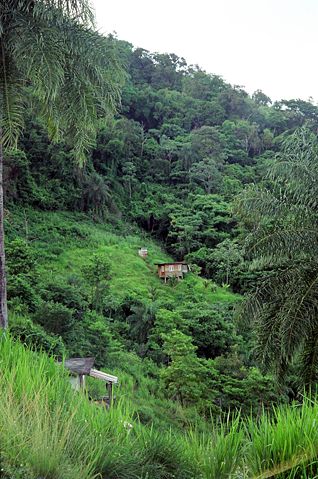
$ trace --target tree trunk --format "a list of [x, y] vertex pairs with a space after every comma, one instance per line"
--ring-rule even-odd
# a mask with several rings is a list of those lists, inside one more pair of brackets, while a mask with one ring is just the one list
[[1, 141], [2, 137], [2, 133], [0, 128], [0, 328], [6, 329], [8, 325], [7, 303], [6, 280], [5, 260], [4, 239], [4, 205], [3, 182], [3, 149]]

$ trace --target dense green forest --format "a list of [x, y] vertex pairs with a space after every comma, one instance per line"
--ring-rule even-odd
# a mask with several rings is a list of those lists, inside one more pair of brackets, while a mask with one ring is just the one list
[[[180, 401], [184, 406], [195, 405], [202, 414], [244, 406], [248, 413], [252, 404], [256, 411], [266, 404], [295, 395], [292, 382], [286, 388], [278, 388], [269, 376], [262, 376], [253, 350], [253, 329], [234, 316], [243, 294], [251, 290], [257, 279], [265, 274], [262, 268], [252, 270], [243, 252], [245, 231], [233, 213], [233, 201], [248, 184], [261, 182], [267, 167], [273, 161], [285, 138], [296, 128], [315, 117], [315, 108], [309, 103], [299, 101], [270, 105], [270, 99], [258, 91], [251, 98], [240, 88], [230, 86], [220, 78], [186, 65], [185, 61], [173, 55], [152, 54], [117, 40], [122, 61], [127, 67], [127, 79], [123, 89], [121, 111], [114, 117], [103, 121], [94, 146], [83, 168], [76, 167], [65, 144], [51, 144], [36, 118], [29, 118], [18, 149], [5, 159], [7, 224], [8, 294], [12, 314], [23, 315], [27, 320], [23, 334], [35, 341], [36, 335], [27, 328], [44, 328], [46, 334], [58, 335], [68, 354], [92, 354], [99, 358], [99, 366], [107, 367], [112, 344], [127, 349], [146, 361], [145, 372], [149, 366], [162, 370], [162, 393]], [[153, 242], [157, 242], [174, 259], [184, 259], [192, 265], [192, 272], [182, 285], [171, 282], [162, 287], [152, 265], [163, 255], [148, 256], [147, 287], [142, 287], [141, 269], [144, 261], [137, 255], [138, 247], [146, 245], [151, 253]], [[114, 258], [102, 249], [103, 239], [91, 241], [91, 231], [83, 229], [82, 222], [90, 219], [105, 228], [112, 229], [118, 251]], [[105, 356], [87, 331], [94, 323], [105, 330], [110, 346], [104, 345]], [[52, 212], [57, 210], [77, 211], [87, 215], [87, 220], [69, 217], [65, 226], [62, 218]], [[133, 248], [121, 238], [137, 234]], [[65, 248], [80, 248], [67, 258]], [[12, 323], [12, 329], [21, 334], [21, 317], [17, 326]], [[200, 281], [202, 292], [192, 287]], [[50, 250], [58, 265], [52, 266]], [[120, 274], [121, 285], [114, 280]], [[251, 388], [254, 392], [246, 394], [246, 388]], [[135, 256], [132, 265], [129, 254]]]
[[[96, 139], [89, 126], [82, 144], [79, 133], [74, 146], [69, 138], [76, 134], [76, 118], [82, 114], [76, 95], [61, 111], [62, 118], [73, 108], [69, 131], [62, 139], [48, 130], [47, 119], [32, 103], [32, 92], [25, 88], [30, 107], [24, 110], [17, 146], [4, 139], [4, 216], [10, 337], [0, 343], [2, 415], [9, 421], [0, 420], [0, 476], [6, 479], [33, 478], [90, 478], [99, 473], [105, 478], [163, 478], [316, 477], [315, 392], [318, 353], [316, 227], [317, 152], [318, 106], [300, 99], [274, 102], [259, 89], [250, 97], [241, 86], [231, 85], [218, 75], [210, 74], [171, 53], [152, 53], [113, 37], [103, 38], [114, 65], [107, 108], [93, 110]], [[62, 358], [95, 356], [95, 366], [120, 377], [113, 409], [106, 411], [88, 402], [105, 394], [92, 380], [88, 382], [88, 397], [74, 394], [54, 361]], [[157, 277], [156, 262], [185, 260], [192, 268], [182, 281], [163, 282]], [[87, 97], [92, 102], [96, 95], [86, 80]], [[43, 85], [35, 84], [35, 98], [41, 99]], [[146, 259], [137, 255], [140, 246], [149, 249]], [[45, 447], [55, 450], [48, 466]], [[19, 417], [23, 426], [19, 437], [14, 418]], [[64, 451], [59, 449], [59, 433], [64, 437]], [[97, 444], [95, 434], [103, 436], [103, 446]], [[289, 449], [283, 441], [282, 434], [289, 435]], [[42, 439], [52, 433], [52, 445]], [[312, 397], [304, 401], [304, 387]], [[105, 68], [107, 53], [98, 68]], [[29, 373], [29, 386], [22, 385]], [[20, 441], [26, 445], [18, 454]], [[37, 407], [40, 412], [31, 425]]]

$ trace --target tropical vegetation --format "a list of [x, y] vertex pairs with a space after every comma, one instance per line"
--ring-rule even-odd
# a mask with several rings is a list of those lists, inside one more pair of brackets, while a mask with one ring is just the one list
[[[226, 478], [314, 478], [317, 474], [317, 308], [317, 152], [318, 106], [299, 99], [274, 102], [259, 89], [250, 97], [242, 87], [229, 85], [222, 77], [208, 73], [172, 53], [152, 53], [113, 37], [104, 37], [95, 32], [92, 14], [86, 1], [60, 0], [12, 1], [0, 2], [0, 121], [3, 179], [0, 183], [0, 231], [1, 327], [9, 326], [0, 340], [0, 477], [7, 479], [77, 479], [98, 477], [119, 479]], [[105, 394], [105, 386], [89, 378], [85, 392], [75, 393], [60, 362], [69, 357], [94, 357], [96, 367], [120, 377], [112, 409], [101, 407], [97, 400]], [[158, 277], [156, 263], [185, 260], [192, 270], [180, 281], [170, 278], [166, 284]], [[145, 259], [137, 254], [141, 246], [148, 249]], [[6, 288], [10, 321], [6, 317]]]

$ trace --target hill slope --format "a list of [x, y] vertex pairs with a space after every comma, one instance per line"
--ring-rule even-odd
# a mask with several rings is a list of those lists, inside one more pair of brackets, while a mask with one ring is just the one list
[[[81, 275], [81, 270], [89, 261], [93, 254], [102, 254], [109, 260], [111, 268], [111, 278], [109, 283], [112, 296], [120, 301], [128, 295], [141, 299], [147, 297], [150, 289], [155, 288], [161, 296], [167, 299], [177, 298], [186, 288], [181, 282], [172, 288], [165, 284], [157, 277], [155, 263], [172, 260], [172, 257], [166, 254], [159, 245], [143, 232], [127, 224], [119, 223], [114, 226], [100, 222], [96, 223], [89, 219], [86, 215], [67, 212], [46, 212], [29, 209], [14, 209], [8, 216], [7, 222], [8, 240], [19, 237], [28, 241], [36, 252], [40, 275], [44, 282], [57, 281], [68, 278], [74, 275]], [[206, 300], [211, 302], [222, 301], [229, 302], [237, 300], [239, 296], [222, 287], [207, 288], [203, 279], [190, 274], [190, 278], [186, 284], [190, 284], [197, 292], [203, 294]], [[148, 256], [146, 260], [142, 259], [138, 254], [138, 249], [144, 245], [148, 247]]]
[[[189, 396], [181, 405], [172, 390], [167, 396], [165, 383], [162, 377], [162, 370], [168, 359], [162, 336], [176, 329], [182, 333], [180, 340], [189, 341], [189, 354], [194, 340], [201, 357], [212, 357], [227, 351], [238, 340], [229, 309], [240, 298], [225, 288], [219, 287], [191, 273], [178, 283], [165, 284], [158, 278], [155, 263], [171, 259], [155, 241], [137, 228], [119, 221], [115, 223], [94, 222], [84, 214], [65, 212], [49, 212], [15, 207], [8, 211], [6, 223], [8, 249], [10, 317], [11, 331], [29, 345], [36, 346], [56, 355], [79, 356], [95, 356], [97, 366], [118, 375], [121, 380], [119, 397], [125, 396], [133, 402], [137, 413], [144, 423], [156, 423], [159, 428], [182, 427], [188, 423], [203, 423], [193, 407], [198, 399], [192, 399], [191, 388], [195, 388], [195, 376], [189, 383]], [[97, 308], [93, 303], [92, 285], [85, 276], [85, 268], [93, 262], [96, 256], [105, 259], [110, 266], [110, 279], [102, 283], [102, 305]], [[89, 390], [94, 397], [106, 394], [97, 383], [92, 383]], [[139, 257], [138, 250], [143, 244], [147, 246], [149, 254], [146, 260]], [[194, 367], [199, 367], [198, 358], [193, 356]], [[205, 399], [208, 408], [211, 400]]]

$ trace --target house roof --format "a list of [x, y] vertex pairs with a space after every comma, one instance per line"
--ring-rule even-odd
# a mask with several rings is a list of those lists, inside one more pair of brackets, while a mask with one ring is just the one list
[[160, 266], [168, 265], [172, 265], [181, 264], [186, 265], [188, 264], [184, 261], [171, 261], [171, 262], [155, 263], [155, 265]]

